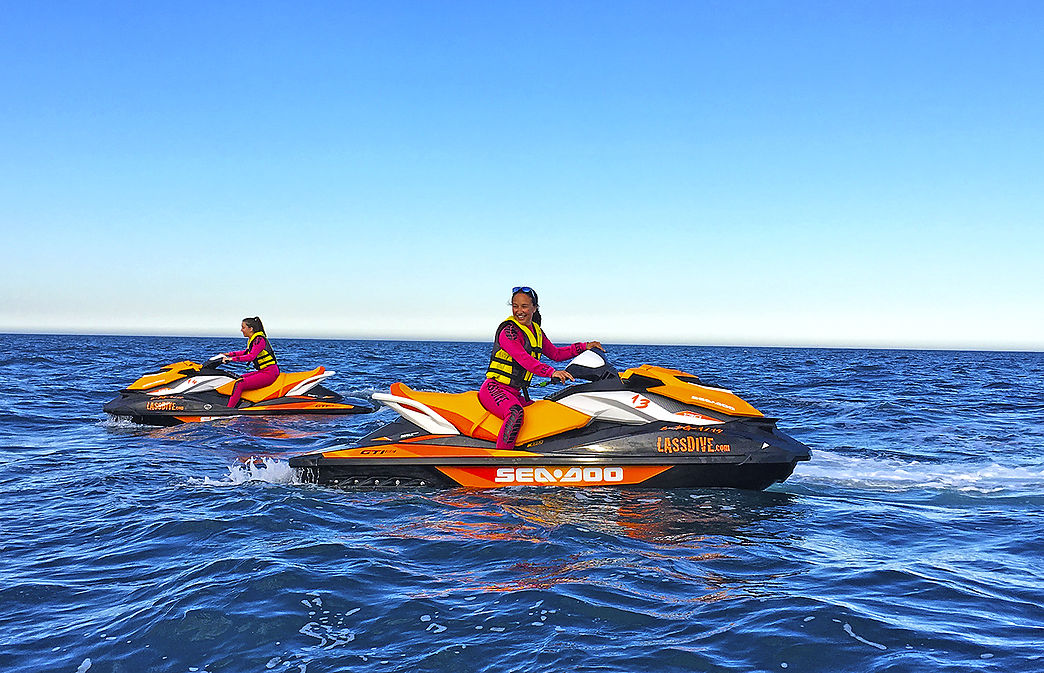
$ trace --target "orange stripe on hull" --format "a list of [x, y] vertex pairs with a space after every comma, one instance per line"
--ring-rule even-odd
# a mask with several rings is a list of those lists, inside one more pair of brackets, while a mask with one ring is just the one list
[[308, 401], [284, 403], [273, 405], [254, 405], [242, 410], [244, 412], [268, 410], [281, 410], [285, 409], [327, 411], [336, 410], [354, 409], [354, 405], [348, 405], [335, 403]]
[[476, 447], [440, 446], [398, 443], [373, 447], [359, 447], [325, 452], [321, 455], [325, 458], [361, 458], [402, 459], [419, 457], [456, 459], [465, 458], [506, 457], [530, 457], [540, 455], [531, 452], [512, 450], [501, 450]]
[[437, 467], [438, 470], [464, 487], [481, 488], [526, 485], [583, 487], [632, 485], [639, 484], [668, 470], [672, 466], [645, 466], [624, 465], [620, 466], [554, 466], [530, 467]]

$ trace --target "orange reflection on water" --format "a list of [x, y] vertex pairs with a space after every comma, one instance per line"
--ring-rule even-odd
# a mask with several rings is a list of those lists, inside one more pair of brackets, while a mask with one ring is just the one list
[[[774, 530], [780, 516], [789, 516], [785, 494], [748, 494], [727, 490], [694, 494], [610, 489], [564, 490], [521, 489], [506, 491], [448, 491], [428, 496], [439, 508], [433, 519], [397, 527], [394, 535], [427, 540], [472, 540], [501, 543], [514, 542], [546, 546], [548, 551], [573, 547], [567, 554], [539, 560], [518, 560], [507, 566], [463, 573], [457, 579], [472, 591], [511, 592], [575, 584], [579, 587], [601, 586], [616, 593], [621, 588], [614, 585], [615, 570], [626, 570], [628, 577], [645, 576], [647, 580], [627, 588], [645, 599], [667, 603], [676, 611], [682, 605], [720, 601], [762, 593], [761, 582], [777, 579], [744, 572], [731, 577], [720, 570], [737, 557], [738, 547], [752, 545], [766, 519], [774, 522], [767, 530]], [[591, 544], [590, 551], [577, 551], [571, 538], [587, 538], [580, 544]], [[602, 547], [591, 542], [591, 533], [607, 536]], [[506, 569], [511, 577], [500, 580]]]

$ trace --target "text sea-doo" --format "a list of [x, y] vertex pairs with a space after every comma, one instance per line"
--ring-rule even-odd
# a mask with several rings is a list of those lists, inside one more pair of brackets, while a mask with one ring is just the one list
[[390, 394], [376, 393], [371, 396], [400, 414], [399, 419], [361, 439], [357, 446], [294, 457], [288, 462], [307, 481], [347, 487], [496, 487], [521, 485], [566, 486], [613, 486], [675, 488], [718, 486], [761, 490], [790, 476], [799, 461], [810, 460], [810, 449], [776, 428], [776, 419], [767, 418], [729, 390], [702, 384], [697, 377], [677, 370], [645, 365], [618, 373], [605, 359], [602, 351], [592, 350], [577, 356], [565, 370], [589, 383], [572, 385], [527, 407], [515, 450], [497, 450], [494, 443], [502, 421], [482, 408], [476, 391], [455, 394], [415, 391], [400, 383], [392, 384]]
[[342, 396], [319, 384], [336, 373], [321, 367], [305, 372], [280, 373], [273, 384], [260, 389], [244, 391], [237, 408], [226, 407], [237, 377], [220, 369], [221, 357], [215, 356], [202, 365], [188, 360], [164, 366], [160, 371], [144, 375], [104, 406], [105, 413], [120, 419], [126, 418], [138, 424], [167, 426], [185, 422], [207, 421], [234, 416], [312, 415], [369, 413], [375, 410], [371, 406], [344, 403]]

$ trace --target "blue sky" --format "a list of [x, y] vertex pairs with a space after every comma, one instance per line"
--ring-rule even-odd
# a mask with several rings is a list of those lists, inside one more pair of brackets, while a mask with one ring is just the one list
[[260, 314], [272, 335], [486, 340], [507, 312], [508, 290], [519, 283], [537, 287], [551, 338], [653, 343], [1044, 349], [1044, 189], [1044, 4], [1036, 2], [342, 2], [28, 3], [3, 0], [0, 21], [0, 220], [8, 253], [0, 270], [0, 330], [237, 335], [240, 317]]

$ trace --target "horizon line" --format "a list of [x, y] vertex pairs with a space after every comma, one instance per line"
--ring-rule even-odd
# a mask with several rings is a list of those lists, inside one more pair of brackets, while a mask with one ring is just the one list
[[[941, 345], [891, 343], [867, 344], [806, 344], [759, 342], [714, 343], [672, 342], [624, 342], [604, 341], [608, 344], [622, 346], [660, 346], [722, 348], [765, 348], [807, 350], [901, 350], [911, 351], [1044, 353], [1044, 346], [986, 346], [981, 344]], [[172, 336], [205, 339], [239, 338], [232, 335], [174, 331], [163, 334], [155, 334], [126, 331], [103, 331], [7, 330], [0, 327], [0, 335], [49, 336], [167, 337]], [[491, 343], [491, 339], [462, 336], [458, 337], [426, 338], [421, 335], [404, 336], [374, 335], [337, 336], [327, 335], [321, 336], [291, 333], [276, 338], [281, 339], [348, 341], [432, 342], [437, 343]]]

